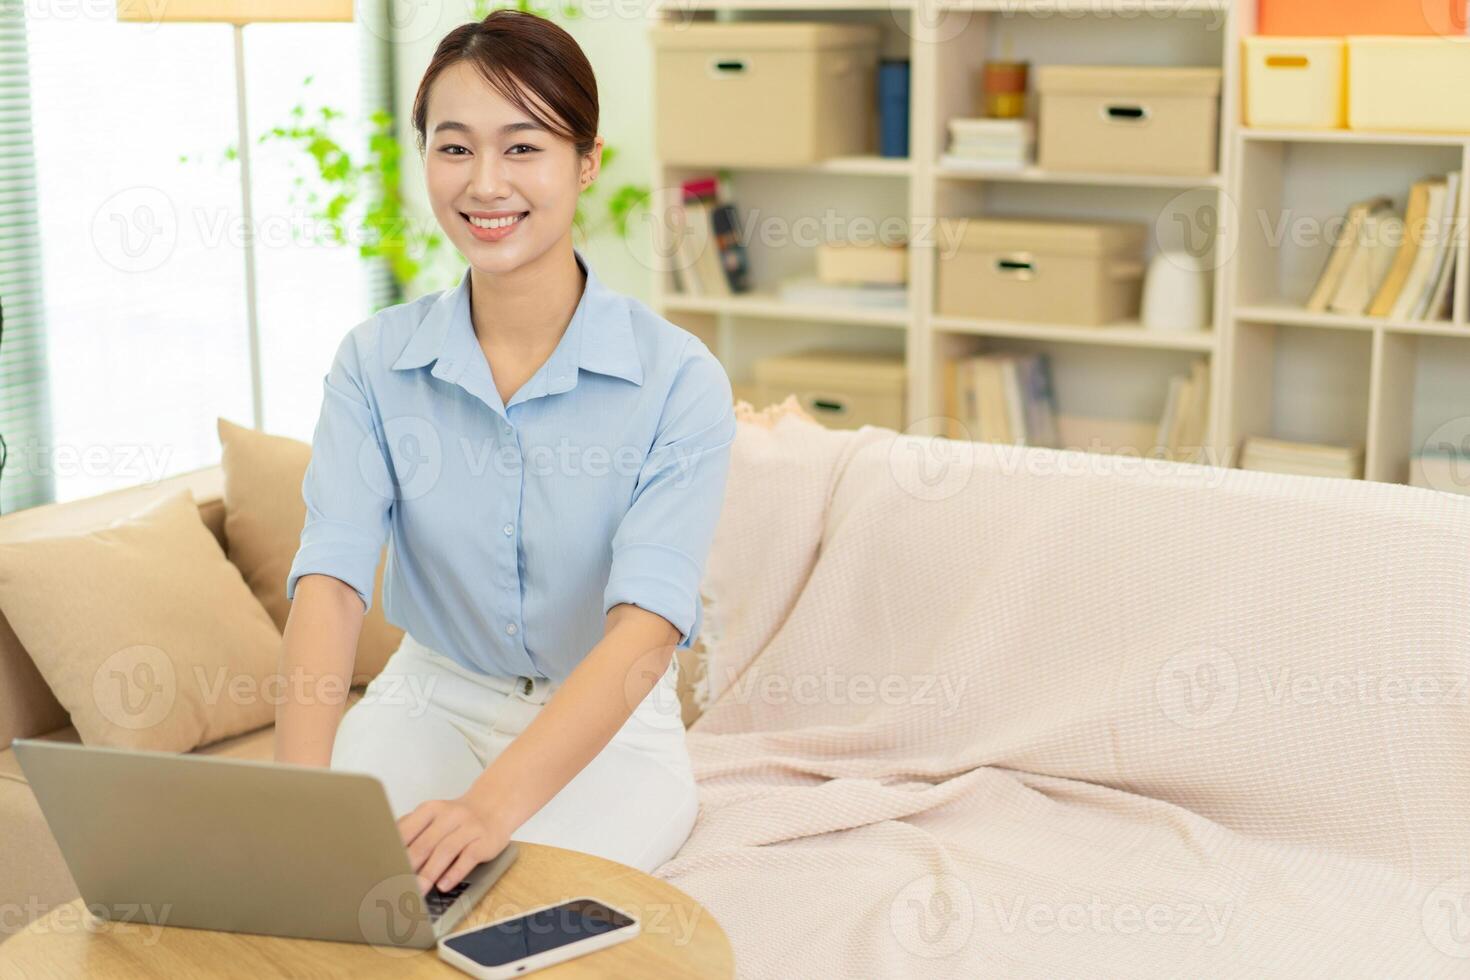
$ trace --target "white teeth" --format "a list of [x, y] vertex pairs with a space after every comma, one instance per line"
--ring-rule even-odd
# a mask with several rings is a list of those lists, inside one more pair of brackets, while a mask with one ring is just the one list
[[481, 218], [473, 216], [467, 216], [472, 224], [478, 227], [489, 229], [505, 227], [514, 223], [522, 217], [521, 215], [511, 217], [490, 219]]

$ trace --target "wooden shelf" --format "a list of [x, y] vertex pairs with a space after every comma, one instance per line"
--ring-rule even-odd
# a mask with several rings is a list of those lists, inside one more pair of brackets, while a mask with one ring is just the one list
[[1129, 186], [1175, 188], [1220, 187], [1221, 180], [1218, 174], [1205, 176], [1095, 172], [1072, 172], [1048, 170], [1033, 165], [1014, 170], [974, 168], [953, 164], [942, 164], [935, 167], [934, 173], [939, 179], [981, 181], [1068, 184], [1105, 186]]
[[750, 317], [832, 323], [846, 323], [906, 330], [912, 318], [907, 310], [894, 310], [859, 307], [819, 306], [786, 302], [771, 294], [751, 293], [722, 297], [688, 296], [672, 293], [664, 295], [663, 304], [666, 310], [711, 314], [726, 314]]
[[1144, 328], [1135, 321], [1099, 326], [1087, 326], [1001, 321], [934, 315], [930, 320], [935, 329], [953, 333], [1110, 346], [1146, 348], [1162, 350], [1214, 351], [1216, 335], [1213, 330], [1190, 332], [1157, 331]]
[[1242, 127], [1238, 133], [1243, 140], [1265, 142], [1337, 143], [1373, 145], [1401, 145], [1458, 146], [1470, 142], [1470, 134], [1405, 133], [1350, 130], [1291, 130], [1257, 129]]
[[1237, 319], [1245, 322], [1353, 330], [1369, 330], [1380, 329], [1395, 333], [1463, 337], [1470, 340], [1470, 327], [1455, 324], [1449, 321], [1401, 321], [1363, 315], [1347, 315], [1329, 312], [1316, 312], [1288, 304], [1268, 304], [1238, 307], [1235, 313]]
[[654, 15], [670, 14], [681, 19], [700, 12], [729, 11], [807, 11], [830, 12], [836, 10], [901, 10], [914, 9], [917, 0], [845, 0], [838, 6], [826, 0], [656, 0], [650, 7]]
[[1121, 13], [1152, 12], [1161, 13], [1186, 13], [1198, 11], [1227, 11], [1231, 0], [937, 0], [939, 10], [962, 10], [1011, 14], [1044, 15], [1058, 13], [1090, 13], [1102, 15]]
[[[911, 420], [943, 414], [943, 367], [949, 359], [972, 354], [986, 337], [1044, 344], [1059, 371], [1058, 414], [1085, 417], [1127, 416], [1142, 426], [1161, 404], [1185, 354], [1209, 357], [1210, 419], [1205, 441], [1211, 459], [1231, 460], [1245, 435], [1260, 432], [1364, 443], [1367, 479], [1406, 480], [1409, 456], [1437, 423], [1470, 414], [1470, 342], [1470, 291], [1470, 247], [1459, 250], [1451, 322], [1404, 321], [1313, 313], [1279, 297], [1305, 295], [1327, 255], [1322, 241], [1291, 238], [1298, 227], [1320, 232], [1356, 201], [1377, 193], [1392, 195], [1401, 208], [1410, 181], [1458, 166], [1470, 174], [1470, 134], [1250, 128], [1242, 126], [1242, 43], [1256, 28], [1255, 4], [1236, 0], [655, 0], [663, 17], [685, 19], [694, 11], [807, 11], [810, 17], [880, 24], [884, 57], [908, 57], [911, 65], [910, 160], [860, 156], [795, 167], [726, 167], [735, 174], [794, 174], [793, 179], [750, 180], [747, 205], [773, 218], [902, 218], [910, 225], [910, 308], [902, 311], [794, 305], [762, 293], [723, 298], [667, 295], [672, 277], [660, 278], [655, 307], [703, 332], [735, 379], [766, 355], [818, 346], [902, 346], [908, 370], [906, 415]], [[975, 115], [975, 75], [987, 59], [1004, 56], [1045, 64], [1220, 65], [1219, 173], [1192, 175], [985, 169], [945, 160], [947, 119]], [[1192, 333], [1149, 331], [1134, 321], [1098, 327], [944, 316], [932, 310], [939, 261], [933, 221], [966, 215], [1139, 221], [1150, 226], [1149, 248], [1212, 246], [1222, 262], [1211, 269], [1214, 330]], [[749, 244], [756, 273], [772, 280], [801, 263], [781, 245], [755, 239]], [[655, 183], [668, 188], [693, 169], [655, 160]], [[1459, 221], [1470, 224], [1469, 192], [1462, 194]]]

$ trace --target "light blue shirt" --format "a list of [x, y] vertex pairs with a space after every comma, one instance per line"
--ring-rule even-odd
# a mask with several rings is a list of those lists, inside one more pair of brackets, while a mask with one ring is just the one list
[[504, 405], [472, 326], [469, 268], [457, 286], [382, 310], [347, 333], [324, 379], [324, 397], [302, 490], [308, 514], [286, 585], [288, 599], [305, 573], [326, 573], [352, 586], [369, 609], [382, 545], [390, 541], [383, 589], [385, 617], [430, 647], [481, 673], [564, 679], [603, 636], [605, 615], [617, 603], [631, 603], [664, 617], [680, 631], [679, 648], [691, 647], [704, 621], [699, 587], [724, 496], [735, 425], [731, 384], [722, 365], [699, 338], [600, 282], [582, 252], [573, 250], [587, 281], [572, 319], [547, 361]]

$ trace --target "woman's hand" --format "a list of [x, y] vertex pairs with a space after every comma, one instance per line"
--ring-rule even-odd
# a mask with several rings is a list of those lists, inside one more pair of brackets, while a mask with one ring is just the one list
[[426, 893], [431, 882], [443, 892], [453, 888], [476, 866], [497, 856], [509, 844], [511, 828], [506, 827], [482, 806], [477, 806], [465, 796], [451, 800], [428, 800], [396, 821], [413, 867], [418, 876], [420, 892]]

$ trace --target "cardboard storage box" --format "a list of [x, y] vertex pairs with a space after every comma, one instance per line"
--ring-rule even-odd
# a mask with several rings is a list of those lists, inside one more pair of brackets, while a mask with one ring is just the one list
[[828, 242], [816, 247], [816, 266], [818, 279], [824, 283], [902, 285], [907, 284], [908, 248], [901, 244]]
[[1470, 38], [1350, 37], [1348, 41], [1349, 124], [1353, 129], [1451, 133], [1470, 132]]
[[1347, 79], [1346, 44], [1342, 38], [1312, 37], [1257, 37], [1244, 39], [1245, 122], [1248, 126], [1270, 128], [1343, 128], [1347, 120]]
[[903, 356], [867, 351], [852, 351], [824, 348], [765, 358], [755, 361], [754, 372], [762, 404], [777, 403], [794, 393], [804, 410], [829, 428], [854, 429], [866, 424], [901, 430], [904, 424], [905, 370]]
[[649, 29], [655, 53], [656, 135], [658, 154], [665, 163], [711, 166], [794, 165], [813, 163], [829, 157], [874, 153], [876, 145], [876, 72], [880, 34], [877, 25], [793, 22], [698, 22], [657, 24]]
[[1100, 325], [1138, 317], [1147, 226], [1140, 223], [1108, 222], [1080, 223], [1052, 221], [942, 218], [938, 253], [936, 310], [940, 315], [1072, 325]]
[[1177, 68], [1042, 66], [1037, 72], [1039, 111], [1038, 164], [1043, 168], [1064, 171], [1090, 171], [1159, 174], [1208, 175], [1216, 172], [1221, 74], [1217, 68]]
[[1466, 0], [1258, 0], [1258, 33], [1265, 35], [1306, 36], [1397, 35], [1451, 36], [1466, 34]]

